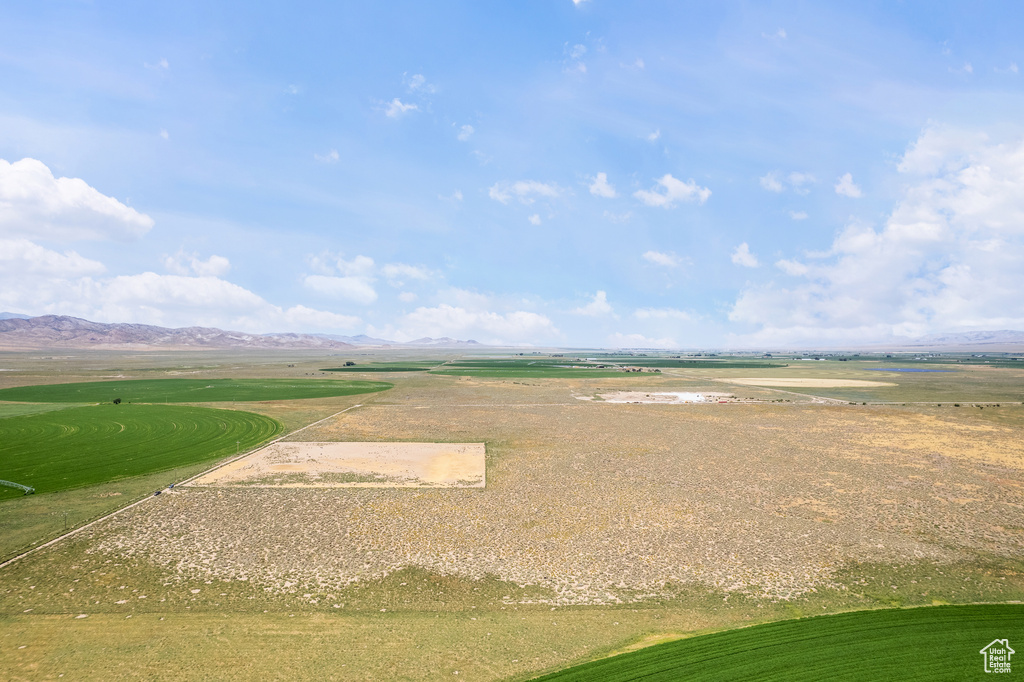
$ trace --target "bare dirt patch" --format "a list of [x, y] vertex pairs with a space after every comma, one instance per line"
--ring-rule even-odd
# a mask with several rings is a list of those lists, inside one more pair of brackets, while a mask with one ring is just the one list
[[800, 378], [792, 377], [766, 377], [758, 378], [730, 378], [721, 380], [729, 383], [752, 386], [783, 387], [831, 388], [862, 387], [877, 387], [898, 386], [896, 383], [865, 380], [847, 379]]
[[447, 487], [485, 487], [485, 445], [481, 443], [345, 442], [278, 442], [203, 476], [190, 484], [197, 486], [236, 486], [269, 488], [400, 487], [424, 488]]

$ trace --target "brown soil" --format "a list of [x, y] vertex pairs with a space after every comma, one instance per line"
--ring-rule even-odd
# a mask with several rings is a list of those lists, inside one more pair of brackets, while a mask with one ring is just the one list
[[339, 442], [278, 442], [192, 481], [191, 486], [239, 486], [268, 488], [397, 487], [485, 487], [485, 447], [483, 443]]

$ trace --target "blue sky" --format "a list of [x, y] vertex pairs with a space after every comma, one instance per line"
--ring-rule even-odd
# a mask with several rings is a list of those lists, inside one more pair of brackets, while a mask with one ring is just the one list
[[941, 331], [1024, 327], [1024, 170], [1022, 10], [1014, 3], [667, 3], [553, 0], [509, 3], [6, 3], [0, 17], [0, 310], [179, 326], [198, 324], [250, 331], [363, 333], [401, 340], [445, 335], [494, 343], [639, 347], [826, 345], [905, 338]]

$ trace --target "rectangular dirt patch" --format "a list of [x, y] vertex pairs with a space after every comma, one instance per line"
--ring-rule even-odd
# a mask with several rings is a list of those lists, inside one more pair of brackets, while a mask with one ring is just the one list
[[292, 487], [411, 487], [416, 488], [485, 487], [485, 445], [481, 443], [346, 442], [277, 442], [196, 479], [189, 484], [195, 486], [279, 488]]

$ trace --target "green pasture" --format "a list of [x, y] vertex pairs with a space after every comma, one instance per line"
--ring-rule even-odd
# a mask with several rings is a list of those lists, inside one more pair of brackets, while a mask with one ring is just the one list
[[172, 379], [130, 380], [25, 386], [0, 390], [0, 401], [15, 401], [53, 403], [104, 403], [119, 398], [124, 402], [155, 403], [240, 402], [325, 398], [383, 391], [393, 387], [392, 383], [369, 381], [306, 379]]
[[607, 378], [625, 376], [624, 372], [617, 370], [610, 364], [604, 369], [598, 368], [598, 364], [577, 360], [576, 356], [568, 357], [534, 357], [496, 358], [477, 358], [461, 359], [443, 364], [431, 370], [431, 374], [485, 377], [486, 378]]
[[[40, 493], [54, 492], [169, 469], [215, 458], [251, 448], [279, 433], [282, 427], [277, 421], [261, 415], [239, 411], [179, 406], [122, 404], [107, 404], [66, 409], [0, 419], [0, 478], [33, 487]], [[0, 486], [0, 500], [21, 496], [21, 491]]]
[[327, 372], [363, 373], [368, 372], [422, 372], [438, 366], [439, 362], [396, 362], [392, 363], [382, 362], [380, 363], [358, 364], [340, 367], [319, 369], [318, 371]]
[[573, 667], [538, 679], [561, 682], [600, 680], [607, 682], [642, 680], [649, 682], [684, 680], [784, 680], [790, 682], [805, 680], [965, 680], [985, 677], [981, 649], [995, 639], [1009, 639], [1011, 646], [1024, 639], [1024, 604], [992, 604], [863, 611], [770, 623], [670, 642]]

